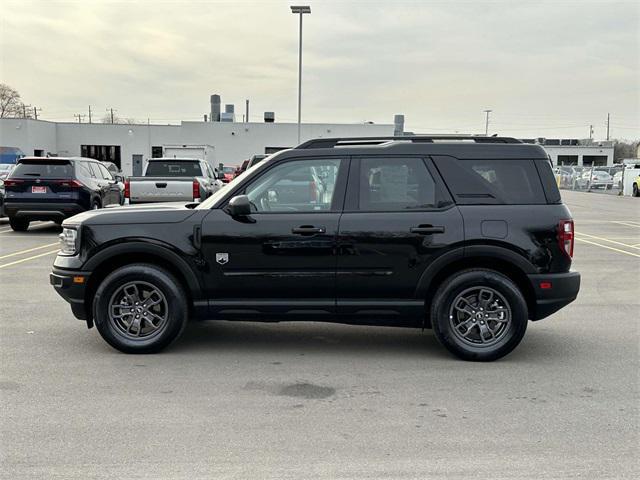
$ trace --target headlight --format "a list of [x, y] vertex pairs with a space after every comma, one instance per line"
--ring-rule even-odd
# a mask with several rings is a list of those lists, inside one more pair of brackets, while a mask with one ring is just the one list
[[77, 250], [77, 230], [69, 228], [63, 228], [63, 232], [59, 235], [60, 245], [60, 253], [64, 255], [72, 255], [76, 254]]

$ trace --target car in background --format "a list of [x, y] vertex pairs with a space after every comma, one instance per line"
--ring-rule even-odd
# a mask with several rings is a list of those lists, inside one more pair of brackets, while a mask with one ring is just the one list
[[11, 228], [15, 231], [26, 231], [31, 221], [38, 220], [51, 220], [61, 224], [64, 219], [87, 210], [121, 204], [121, 191], [124, 187], [100, 162], [90, 158], [74, 157], [24, 157], [19, 160], [16, 166], [4, 181], [5, 194], [4, 203], [5, 214], [9, 217]]
[[114, 163], [112, 162], [107, 161], [103, 161], [101, 162], [114, 177], [115, 179], [115, 176], [123, 176], [121, 169]]
[[574, 189], [592, 189], [600, 188], [608, 190], [613, 188], [614, 181], [612, 176], [608, 173], [606, 171], [587, 168], [581, 175], [577, 175], [573, 182]]
[[257, 154], [252, 156], [248, 163], [247, 168], [248, 169], [261, 162], [270, 156], [266, 154]]
[[0, 218], [5, 216], [4, 211], [4, 195], [5, 193], [4, 180], [0, 179]]
[[632, 196], [635, 197], [640, 197], [640, 175], [639, 175], [634, 179], [632, 187]]
[[8, 176], [15, 166], [15, 164], [0, 164], [0, 180], [4, 180]]
[[613, 185], [620, 190], [622, 190], [623, 186], [623, 174], [624, 170], [622, 169], [618, 171], [613, 175]]
[[125, 182], [125, 203], [132, 204], [137, 204], [161, 202], [200, 202], [207, 198], [225, 185], [222, 181], [223, 174], [216, 169], [211, 167], [208, 161], [190, 158], [153, 158], [148, 160], [142, 177], [128, 177]]
[[590, 177], [586, 172], [585, 174], [588, 180], [587, 184], [587, 188], [601, 188], [609, 190], [613, 188], [613, 178], [607, 171], [601, 170], [592, 170]]
[[225, 177], [220, 179], [225, 183], [228, 183], [232, 181], [236, 175], [237, 167], [231, 166], [225, 166], [222, 168], [222, 172]]

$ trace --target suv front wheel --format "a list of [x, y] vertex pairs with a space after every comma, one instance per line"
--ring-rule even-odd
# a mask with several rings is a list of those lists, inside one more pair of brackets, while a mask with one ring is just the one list
[[106, 277], [97, 288], [94, 301], [94, 314], [95, 324], [102, 338], [113, 347], [125, 353], [154, 353], [162, 350], [178, 338], [184, 329], [188, 318], [188, 308], [185, 294], [179, 282], [168, 272], [154, 265], [146, 264], [134, 264], [117, 269]]
[[512, 280], [498, 272], [486, 269], [470, 269], [455, 274], [445, 280], [435, 294], [431, 308], [431, 321], [436, 338], [451, 352], [464, 360], [481, 361], [492, 361], [507, 355], [519, 344], [526, 330], [528, 318], [528, 310], [523, 294]]

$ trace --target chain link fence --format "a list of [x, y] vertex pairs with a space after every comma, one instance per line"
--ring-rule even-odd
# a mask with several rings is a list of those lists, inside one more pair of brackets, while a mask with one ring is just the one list
[[590, 167], [568, 166], [562, 166], [554, 167], [554, 172], [560, 189], [583, 191], [597, 192], [617, 195], [622, 193], [624, 182], [625, 169], [623, 165], [611, 166], [613, 167], [602, 166]]

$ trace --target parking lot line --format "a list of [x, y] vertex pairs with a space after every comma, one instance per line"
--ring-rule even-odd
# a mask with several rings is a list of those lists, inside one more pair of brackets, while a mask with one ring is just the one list
[[632, 221], [610, 221], [613, 223], [619, 224], [632, 227], [639, 228], [640, 228], [640, 224], [637, 223]]
[[58, 252], [59, 250], [60, 249], [55, 249], [57, 250], [54, 250], [37, 255], [18, 260], [5, 264], [0, 265], [0, 269], [7, 267], [25, 262], [31, 260], [35, 259]]
[[607, 249], [633, 256], [639, 258], [640, 258], [640, 254], [637, 254], [632, 252], [628, 252], [624, 250], [618, 249], [610, 246], [604, 245], [591, 241], [581, 238], [576, 237], [576, 240], [586, 243], [594, 245]]
[[58, 242], [47, 244], [20, 251], [15, 252], [1, 256], [0, 255], [0, 259], [2, 259], [31, 252], [37, 250], [53, 246], [58, 244]]
[[597, 236], [580, 232], [575, 232], [579, 236], [584, 236], [598, 240], [599, 240], [627, 247], [629, 248], [640, 249], [640, 247], [616, 241], [608, 238], [602, 237]]

